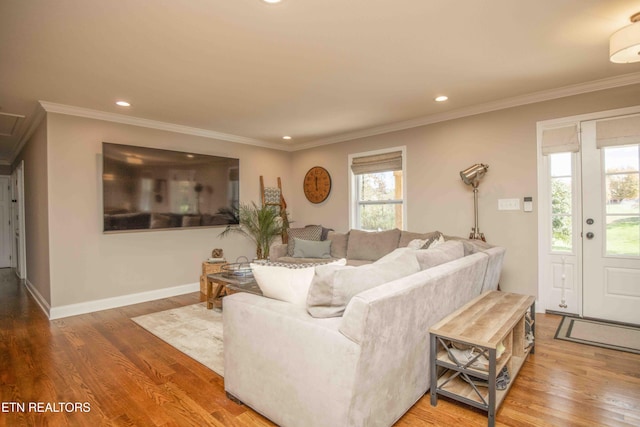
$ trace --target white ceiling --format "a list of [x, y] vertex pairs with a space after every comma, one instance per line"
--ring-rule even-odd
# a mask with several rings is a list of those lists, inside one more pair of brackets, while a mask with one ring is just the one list
[[[640, 10], [640, 0], [393, 0], [286, 0], [275, 6], [256, 0], [4, 0], [0, 2], [0, 113], [25, 115], [13, 136], [0, 136], [0, 161], [10, 160], [35, 111], [38, 100], [190, 127], [229, 135], [229, 139], [288, 149], [295, 149], [409, 126], [533, 99], [557, 97], [574, 90], [640, 82], [640, 64], [613, 64], [608, 61], [608, 35], [629, 23], [629, 17]], [[133, 105], [125, 109], [114, 104], [117, 99], [126, 99]], [[432, 98], [443, 93], [451, 100], [436, 104]], [[282, 141], [282, 135], [292, 135], [293, 141]]]

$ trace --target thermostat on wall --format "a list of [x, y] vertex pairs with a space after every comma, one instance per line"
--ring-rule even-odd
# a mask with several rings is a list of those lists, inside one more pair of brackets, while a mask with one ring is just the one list
[[524, 204], [523, 208], [525, 212], [532, 212], [533, 210], [533, 201], [532, 197], [524, 197]]

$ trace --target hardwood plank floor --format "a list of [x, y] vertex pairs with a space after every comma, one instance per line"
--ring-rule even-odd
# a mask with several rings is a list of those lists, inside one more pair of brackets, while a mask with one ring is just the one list
[[[131, 317], [196, 303], [203, 299], [197, 293], [52, 321], [48, 320], [12, 271], [3, 268], [0, 272], [0, 426], [238, 426], [273, 426], [270, 422], [250, 409], [226, 399], [222, 377], [147, 332], [131, 321]], [[561, 317], [551, 315], [537, 315], [536, 353], [525, 364], [498, 413], [496, 426], [640, 426], [640, 356], [552, 339]], [[430, 405], [429, 395], [425, 395], [396, 425], [401, 426], [486, 426], [486, 415], [478, 410], [440, 398], [436, 407]], [[66, 412], [59, 402], [86, 403], [87, 412], [76, 411]], [[25, 405], [25, 412], [14, 409], [21, 403]], [[28, 404], [43, 406], [29, 409]]]

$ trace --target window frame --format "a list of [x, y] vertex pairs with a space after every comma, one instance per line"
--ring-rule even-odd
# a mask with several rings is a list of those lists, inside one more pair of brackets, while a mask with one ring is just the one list
[[[350, 229], [361, 229], [360, 214], [362, 205], [402, 205], [402, 229], [408, 230], [407, 215], [407, 187], [406, 146], [397, 146], [378, 150], [349, 154], [347, 166], [350, 179], [349, 194], [349, 225]], [[351, 166], [354, 158], [383, 154], [398, 151], [402, 152], [402, 199], [391, 199], [383, 201], [374, 201], [362, 203], [359, 199], [359, 176], [353, 173]]]

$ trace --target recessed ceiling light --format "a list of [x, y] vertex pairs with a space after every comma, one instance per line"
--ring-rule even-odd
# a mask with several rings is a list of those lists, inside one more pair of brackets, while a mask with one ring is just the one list
[[293, 138], [290, 136], [283, 136], [282, 139], [286, 140], [290, 140]]
[[129, 107], [130, 105], [130, 103], [126, 101], [118, 101], [117, 100], [116, 105], [124, 107]]
[[280, 0], [261, 0], [266, 3], [273, 4], [279, 3], [282, 1]]
[[442, 95], [437, 97], [436, 96], [435, 101], [439, 102], [443, 102], [449, 99], [447, 98], [449, 97]]

